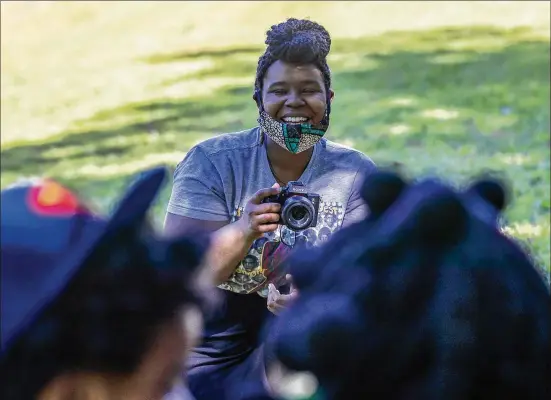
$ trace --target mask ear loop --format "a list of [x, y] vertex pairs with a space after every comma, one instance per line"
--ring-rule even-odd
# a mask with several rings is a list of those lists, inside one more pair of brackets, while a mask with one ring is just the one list
[[326, 109], [324, 117], [320, 123], [323, 125], [328, 125], [329, 123], [329, 117], [331, 110], [331, 99], [329, 90], [327, 90]]
[[253, 94], [253, 98], [255, 101], [260, 111], [261, 112], [265, 111], [262, 102], [261, 95], [260, 91], [258, 87], [255, 87], [254, 93]]

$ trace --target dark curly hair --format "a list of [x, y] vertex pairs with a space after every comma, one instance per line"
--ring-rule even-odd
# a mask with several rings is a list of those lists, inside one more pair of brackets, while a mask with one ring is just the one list
[[283, 22], [272, 26], [267, 33], [267, 38], [265, 42], [267, 47], [263, 55], [259, 58], [256, 75], [254, 93], [253, 97], [260, 105], [263, 82], [263, 79], [268, 69], [275, 61], [280, 60], [292, 64], [313, 64], [317, 66], [323, 74], [326, 92], [328, 93], [331, 86], [331, 74], [327, 62], [327, 57], [330, 51], [331, 43], [331, 39], [327, 30], [321, 25], [313, 21], [302, 19], [290, 18]]
[[104, 373], [128, 374], [134, 371], [154, 340], [160, 327], [174, 319], [182, 306], [186, 304], [209, 305], [207, 300], [194, 286], [197, 268], [206, 248], [206, 238], [166, 241], [157, 239], [150, 233], [137, 233], [132, 228], [124, 232], [118, 232], [104, 238], [66, 289], [17, 340], [2, 360], [0, 366], [0, 397], [4, 400], [33, 400], [44, 386], [58, 375], [71, 371], [90, 371]]
[[[316, 375], [325, 398], [335, 400], [358, 398], [389, 399], [422, 398], [426, 399], [547, 398], [551, 388], [549, 336], [551, 332], [548, 291], [523, 250], [502, 234], [496, 224], [497, 214], [505, 207], [506, 195], [493, 182], [479, 180], [466, 190], [458, 191], [438, 181], [428, 180], [410, 183], [396, 176], [379, 173], [369, 179], [362, 192], [373, 212], [368, 218], [338, 232], [325, 247], [298, 255], [292, 261], [290, 272], [301, 294], [292, 307], [283, 312], [267, 330], [267, 346], [289, 369], [311, 371]], [[381, 196], [376, 202], [367, 193], [377, 193]], [[493, 208], [494, 212], [482, 212], [481, 207]]]

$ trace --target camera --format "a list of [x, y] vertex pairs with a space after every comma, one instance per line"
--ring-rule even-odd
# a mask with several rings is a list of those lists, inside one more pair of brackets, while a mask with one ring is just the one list
[[282, 224], [295, 231], [303, 230], [317, 225], [318, 214], [320, 202], [320, 198], [319, 194], [312, 193], [308, 193], [304, 184], [299, 181], [290, 181], [286, 186], [282, 188], [279, 194], [265, 198], [262, 203], [278, 203], [281, 205], [280, 218]]

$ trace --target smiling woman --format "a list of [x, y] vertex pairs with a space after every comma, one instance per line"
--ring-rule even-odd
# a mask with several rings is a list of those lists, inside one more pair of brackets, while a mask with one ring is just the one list
[[[270, 142], [274, 142], [295, 154], [311, 148], [315, 143], [321, 139], [328, 127], [329, 119], [329, 106], [334, 94], [327, 86], [326, 90], [321, 71], [314, 65], [289, 64], [278, 60], [272, 64], [266, 72], [264, 90], [262, 90], [262, 101], [257, 102], [260, 112], [258, 122], [267, 135]], [[256, 89], [254, 98], [259, 99], [260, 89]], [[277, 180], [280, 184], [284, 182]]]
[[[291, 19], [271, 27], [267, 34], [265, 53], [259, 58], [253, 94], [258, 110], [258, 126], [245, 131], [220, 135], [195, 145], [177, 166], [165, 224], [165, 232], [170, 235], [200, 231], [212, 232], [212, 243], [206, 264], [212, 267], [222, 304], [215, 314], [208, 317], [202, 343], [194, 349], [190, 359], [188, 375], [190, 388], [197, 399], [237, 400], [269, 397], [265, 366], [270, 358], [263, 351], [261, 331], [266, 322], [299, 294], [289, 284], [293, 277], [286, 277], [282, 265], [292, 251], [300, 251], [323, 242], [335, 231], [364, 217], [367, 211], [359, 193], [359, 187], [364, 177], [375, 169], [373, 162], [362, 153], [326, 139], [334, 94], [331, 88], [331, 75], [326, 59], [331, 46], [330, 36], [324, 27], [310, 20]], [[287, 209], [277, 201], [265, 199], [269, 196], [290, 193], [280, 188], [292, 181], [301, 181], [304, 186], [296, 186], [315, 206], [316, 221], [299, 230], [281, 221], [279, 212]]]

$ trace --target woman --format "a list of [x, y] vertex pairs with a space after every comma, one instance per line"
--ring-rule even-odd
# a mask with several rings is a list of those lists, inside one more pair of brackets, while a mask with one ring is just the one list
[[[331, 232], [364, 217], [366, 210], [358, 189], [365, 175], [375, 170], [373, 162], [360, 152], [334, 143], [323, 137], [328, 128], [334, 94], [331, 88], [331, 76], [327, 61], [331, 40], [325, 28], [309, 20], [290, 19], [272, 27], [267, 33], [267, 49], [258, 62], [253, 98], [259, 109], [258, 127], [209, 139], [193, 147], [176, 169], [165, 224], [166, 234], [173, 235], [192, 232], [213, 232], [211, 249], [206, 256], [222, 294], [222, 306], [217, 313], [207, 318], [203, 343], [195, 349], [190, 360], [189, 379], [190, 387], [197, 399], [238, 400], [254, 394], [264, 393], [265, 362], [259, 337], [259, 331], [270, 315], [267, 310], [277, 314], [297, 293], [281, 294], [280, 290], [286, 286], [280, 266], [294, 246], [307, 240], [311, 246], [318, 244], [318, 233], [325, 227]], [[321, 195], [318, 218], [312, 234], [306, 236], [280, 223], [281, 204], [273, 202], [262, 203], [267, 196], [277, 195], [289, 181], [302, 181], [309, 192]], [[250, 279], [236, 281], [235, 274], [243, 274]], [[259, 263], [251, 268], [254, 258]], [[257, 241], [267, 241], [261, 247]]]
[[[0, 398], [4, 400], [63, 400], [84, 399], [107, 400], [161, 400], [171, 389], [174, 381], [181, 378], [182, 358], [199, 339], [202, 326], [201, 300], [204, 295], [196, 271], [206, 247], [184, 239], [162, 241], [146, 231], [146, 213], [165, 176], [165, 171], [149, 171], [129, 193], [109, 221], [87, 210], [73, 193], [55, 182], [48, 180], [24, 183], [2, 190], [1, 247], [2, 264], [1, 299]], [[183, 386], [178, 399], [192, 400]]]

